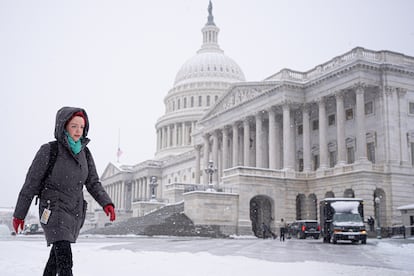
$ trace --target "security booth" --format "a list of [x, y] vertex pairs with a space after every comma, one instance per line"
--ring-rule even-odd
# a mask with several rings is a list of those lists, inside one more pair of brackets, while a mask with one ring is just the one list
[[411, 205], [406, 205], [398, 207], [397, 209], [400, 211], [401, 211], [402, 223], [405, 228], [405, 232], [406, 236], [414, 236], [414, 204], [409, 204]]

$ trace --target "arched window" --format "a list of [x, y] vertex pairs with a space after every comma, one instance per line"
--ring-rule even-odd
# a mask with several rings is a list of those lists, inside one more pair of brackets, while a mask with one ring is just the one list
[[306, 198], [304, 194], [298, 194], [296, 198], [296, 220], [300, 220], [305, 219], [306, 209]]
[[353, 190], [354, 189], [346, 189], [344, 192], [344, 197], [347, 198], [355, 198], [355, 194]]

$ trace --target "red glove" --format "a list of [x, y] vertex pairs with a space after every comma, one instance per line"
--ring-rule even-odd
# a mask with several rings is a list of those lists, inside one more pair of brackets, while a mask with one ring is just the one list
[[24, 220], [13, 217], [13, 227], [17, 235], [19, 228], [20, 227], [22, 231], [24, 228]]
[[109, 204], [105, 206], [104, 209], [105, 214], [110, 217], [110, 221], [114, 221], [115, 219], [115, 213], [114, 206], [111, 204]]

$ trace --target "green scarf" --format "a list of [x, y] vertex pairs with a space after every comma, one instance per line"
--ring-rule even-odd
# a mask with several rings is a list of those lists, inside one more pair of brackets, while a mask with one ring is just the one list
[[82, 138], [80, 139], [76, 142], [74, 141], [67, 131], [65, 131], [65, 133], [67, 137], [69, 145], [72, 151], [75, 155], [79, 153], [81, 151], [82, 145], [81, 140]]

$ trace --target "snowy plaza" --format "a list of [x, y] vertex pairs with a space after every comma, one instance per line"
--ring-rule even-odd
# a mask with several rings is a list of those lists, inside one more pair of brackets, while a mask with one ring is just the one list
[[[414, 264], [412, 260], [414, 253], [414, 239], [369, 239], [366, 245], [345, 243], [325, 244], [320, 240], [308, 239], [304, 240], [290, 239], [283, 242], [270, 239], [265, 240], [254, 237], [235, 237], [231, 239], [220, 239], [173, 237], [114, 236], [110, 237], [96, 236], [82, 236], [77, 243], [73, 245], [74, 265], [73, 271], [75, 276], [152, 275], [175, 276], [197, 275], [202, 276], [257, 275], [274, 273], [288, 275], [390, 275], [414, 275]], [[43, 236], [20, 236], [4, 238], [0, 240], [0, 260], [1, 276], [41, 275], [50, 250], [45, 244]]]

